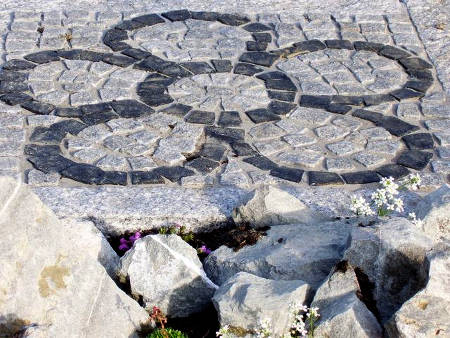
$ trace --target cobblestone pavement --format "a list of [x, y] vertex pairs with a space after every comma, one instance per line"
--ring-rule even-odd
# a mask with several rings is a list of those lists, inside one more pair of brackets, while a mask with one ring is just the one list
[[264, 183], [286, 181], [311, 185], [372, 183], [384, 176], [400, 177], [411, 171], [423, 170], [432, 186], [444, 181], [449, 171], [448, 108], [441, 85], [409, 18], [401, 15], [365, 15], [345, 16], [312, 14], [241, 16], [224, 13], [179, 11], [122, 16], [115, 13], [92, 13], [78, 10], [61, 13], [16, 12], [10, 19], [5, 36], [5, 62], [1, 73], [2, 129], [2, 170], [24, 172], [29, 184], [73, 184], [73, 181], [90, 184], [180, 184], [185, 186], [234, 185], [245, 188]]

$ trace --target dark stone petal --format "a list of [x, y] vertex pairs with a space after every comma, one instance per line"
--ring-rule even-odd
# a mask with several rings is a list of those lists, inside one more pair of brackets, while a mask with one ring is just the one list
[[83, 113], [85, 114], [100, 113], [107, 112], [112, 110], [110, 103], [100, 103], [96, 104], [92, 104], [84, 105], [80, 107]]
[[392, 177], [395, 179], [397, 179], [408, 175], [410, 172], [408, 169], [403, 166], [402, 166], [395, 164], [389, 164], [381, 167], [376, 170], [378, 174], [379, 174], [383, 177]]
[[[104, 40], [104, 44], [111, 48], [114, 51], [120, 51], [131, 48], [131, 46], [124, 42], [115, 40]], [[124, 30], [123, 32], [125, 32]]]
[[123, 118], [135, 118], [144, 116], [152, 114], [154, 110], [148, 106], [135, 100], [123, 100], [119, 101], [115, 101], [111, 102], [111, 106], [118, 115]]
[[226, 25], [235, 26], [239, 26], [249, 22], [251, 20], [246, 17], [238, 15], [232, 14], [219, 14], [217, 21], [218, 21]]
[[286, 167], [280, 167], [270, 170], [270, 175], [276, 177], [286, 180], [298, 183], [301, 182], [304, 172], [304, 170]]
[[191, 123], [209, 125], [213, 125], [215, 121], [215, 113], [213, 112], [196, 110], [192, 110], [185, 118], [185, 121]]
[[267, 109], [261, 108], [262, 109], [257, 109], [245, 112], [251, 120], [255, 123], [259, 123], [273, 121], [277, 121], [281, 120], [280, 116], [274, 114]]
[[245, 52], [240, 56], [239, 61], [264, 66], [266, 67], [270, 67], [279, 57], [280, 56], [272, 54], [265, 52]]
[[272, 37], [270, 33], [253, 33], [252, 36], [257, 43], [269, 43], [272, 41]]
[[103, 179], [97, 184], [104, 184], [119, 185], [123, 185], [123, 186], [127, 185], [127, 174], [126, 172], [114, 171], [105, 171], [105, 173]]
[[166, 93], [167, 89], [166, 87], [162, 86], [156, 86], [154, 85], [156, 84], [143, 82], [138, 85], [137, 92], [138, 95], [144, 97], [151, 97], [161, 95]]
[[204, 62], [184, 62], [180, 64], [180, 65], [190, 71], [191, 73], [196, 74], [203, 74], [214, 73], [215, 71], [208, 63]]
[[433, 137], [428, 133], [415, 133], [417, 134], [413, 134], [407, 135], [402, 137], [402, 139], [405, 143], [409, 149], [423, 150], [424, 149], [432, 149], [434, 148], [434, 144]]
[[333, 49], [345, 49], [352, 50], [354, 49], [353, 44], [351, 41], [347, 40], [339, 40], [335, 39], [337, 40], [325, 40], [325, 43], [328, 48]]
[[129, 48], [122, 51], [120, 52], [125, 55], [133, 58], [137, 60], [141, 60], [146, 58], [150, 56], [151, 54], [151, 53], [135, 48]]
[[265, 70], [264, 69], [253, 64], [243, 63], [237, 63], [234, 68], [234, 73], [236, 74], [240, 74], [249, 76], [253, 76], [253, 75], [261, 72]]
[[145, 85], [157, 86], [166, 87], [175, 82], [177, 80], [174, 78], [168, 77], [157, 73], [153, 73], [146, 77], [146, 78], [142, 84], [141, 82], [141, 87]]
[[83, 60], [95, 62], [99, 62], [107, 55], [111, 55], [108, 53], [103, 53], [85, 50], [82, 50], [81, 53], [80, 60]]
[[242, 129], [231, 128], [213, 127], [209, 126], [205, 128], [206, 137], [230, 143], [238, 141], [243, 141], [245, 136], [245, 131]]
[[0, 94], [11, 93], [24, 92], [29, 90], [28, 84], [25, 82], [16, 82], [10, 81], [0, 80]]
[[65, 136], [66, 134], [67, 133], [61, 130], [56, 130], [52, 129], [49, 127], [36, 127], [33, 131], [30, 137], [30, 141], [33, 142], [37, 142], [51, 144], [59, 144]]
[[147, 26], [143, 23], [135, 20], [125, 20], [118, 24], [114, 27], [115, 29], [128, 30], [133, 30], [141, 28]]
[[278, 165], [266, 157], [261, 155], [258, 155], [243, 159], [243, 161], [252, 165], [262, 170], [271, 170], [278, 169]]
[[128, 39], [128, 35], [126, 31], [119, 29], [114, 29], [114, 28], [105, 32], [104, 37], [103, 35], [103, 40], [105, 43], [106, 45], [106, 42], [117, 42], [121, 41], [126, 40]]
[[55, 51], [41, 51], [24, 56], [24, 59], [35, 63], [42, 64], [55, 61], [59, 61], [60, 59], [57, 52]]
[[296, 93], [295, 92], [279, 91], [275, 91], [269, 90], [268, 93], [269, 98], [281, 101], [290, 102], [294, 102], [295, 100]]
[[219, 163], [215, 161], [211, 160], [207, 158], [200, 157], [192, 160], [186, 163], [186, 166], [194, 169], [203, 174], [207, 174], [211, 172], [219, 166]]
[[297, 89], [295, 85], [286, 74], [283, 73], [278, 71], [271, 71], [273, 72], [269, 72], [258, 75], [256, 77], [263, 80], [267, 89], [283, 90], [288, 91], [297, 91]]
[[434, 80], [432, 72], [430, 70], [414, 69], [407, 69], [406, 72], [414, 78], [418, 79], [419, 80], [423, 80], [431, 82]]
[[378, 124], [383, 120], [384, 115], [380, 113], [367, 110], [363, 109], [357, 109], [351, 114], [355, 117], [356, 117], [373, 122], [373, 123]]
[[377, 126], [379, 126], [385, 129], [393, 135], [396, 136], [402, 136], [406, 134], [417, 130], [420, 129], [418, 126], [412, 125], [397, 118], [392, 116], [384, 116], [381, 122], [377, 123]]
[[132, 20], [138, 22], [142, 23], [146, 26], [151, 26], [159, 23], [163, 23], [166, 21], [156, 14], [146, 14], [148, 15], [144, 15], [133, 18]]
[[412, 55], [408, 52], [402, 49], [395, 47], [387, 45], [385, 45], [379, 52], [379, 54], [388, 58], [396, 60], [403, 58], [407, 58], [408, 57]]
[[175, 166], [173, 167], [161, 167], [154, 169], [154, 172], [164, 177], [173, 182], [178, 182], [181, 178], [195, 175], [195, 172], [189, 169], [179, 166]]
[[433, 82], [424, 80], [426, 81], [410, 80], [412, 81], [407, 81], [404, 86], [406, 88], [408, 88], [424, 93], [431, 87]]
[[227, 73], [231, 72], [232, 68], [233, 68], [232, 65], [231, 61], [227, 60], [211, 60], [212, 63], [217, 73]]
[[222, 127], [232, 127], [239, 126], [242, 122], [241, 118], [240, 117], [239, 112], [235, 111], [221, 111], [220, 116], [217, 124]]
[[59, 145], [46, 145], [30, 144], [26, 144], [24, 148], [24, 154], [27, 155], [44, 157], [54, 155], [59, 155], [61, 154], [61, 150]]
[[153, 107], [168, 104], [174, 101], [173, 98], [166, 94], [152, 95], [143, 95], [143, 93], [139, 93], [139, 96], [142, 101], [146, 104]]
[[76, 120], [65, 120], [55, 123], [50, 126], [50, 130], [63, 133], [65, 134], [69, 133], [73, 135], [77, 135], [80, 132], [87, 127], [87, 125], [83, 123]]
[[171, 21], [183, 21], [188, 19], [191, 18], [191, 14], [188, 10], [182, 9], [184, 10], [176, 10], [163, 13], [161, 15]]
[[232, 144], [231, 142], [231, 147], [236, 155], [239, 156], [243, 156], [258, 155], [258, 152], [251, 148], [252, 147], [248, 144], [243, 142], [233, 142]]
[[17, 104], [24, 103], [32, 100], [32, 97], [26, 94], [22, 93], [9, 93], [11, 94], [6, 94], [0, 95], [0, 100], [9, 105], [13, 106]]
[[197, 12], [191, 12], [192, 19], [206, 21], [215, 21], [218, 19], [219, 15], [219, 13], [215, 12], [195, 11]]
[[36, 114], [49, 115], [55, 108], [53, 105], [36, 101], [27, 101], [20, 104], [21, 107]]
[[329, 105], [331, 100], [331, 96], [323, 95], [316, 95], [318, 96], [310, 95], [302, 95], [299, 102], [299, 105], [304, 107], [319, 108], [326, 109]]
[[1, 70], [0, 71], [0, 81], [7, 81], [22, 82], [27, 81], [28, 77], [28, 73], [23, 73], [16, 71], [14, 71], [3, 69]]
[[17, 71], [24, 70], [29, 70], [35, 68], [37, 65], [34, 63], [19, 59], [11, 59], [2, 65], [2, 69], [7, 70], [13, 70]]
[[164, 67], [170, 65], [172, 65], [172, 63], [168, 61], [166, 61], [154, 55], [151, 55], [146, 58], [140, 62], [134, 65], [134, 68], [141, 70], [148, 71], [158, 71]]
[[271, 101], [268, 107], [268, 110], [272, 113], [278, 115], [285, 115], [287, 114], [296, 108], [297, 108], [297, 105], [295, 104], [279, 101]]
[[65, 117], [70, 117], [77, 118], [82, 116], [83, 114], [81, 108], [77, 107], [71, 107], [69, 108], [56, 108], [55, 113], [56, 116]]
[[318, 40], [306, 40], [308, 41], [303, 41], [296, 43], [293, 44], [293, 47], [295, 47], [296, 51], [303, 52], [312, 52], [322, 50], [327, 48], [325, 44], [322, 42]]
[[373, 95], [367, 95], [363, 96], [364, 101], [365, 105], [369, 106], [374, 105], [378, 105], [384, 103], [393, 102], [397, 100], [389, 94], [375, 94]]
[[56, 172], [60, 172], [69, 167], [75, 164], [75, 162], [71, 161], [60, 155], [54, 155], [40, 154], [37, 156], [31, 156], [26, 159], [33, 164], [33, 167], [45, 173]]
[[161, 110], [161, 112], [163, 112], [172, 115], [183, 117], [191, 110], [192, 110], [192, 107], [187, 105], [181, 104], [174, 104]]
[[411, 89], [405, 88], [400, 88], [402, 89], [395, 90], [390, 93], [393, 96], [399, 100], [413, 98], [420, 98], [424, 96], [424, 93], [422, 92], [418, 92]]
[[261, 23], [251, 23], [249, 24], [244, 26], [243, 29], [249, 32], [259, 32], [270, 31], [271, 29], [272, 28], [268, 26]]
[[107, 111], [103, 112], [97, 113], [86, 114], [81, 117], [81, 120], [87, 124], [88, 125], [94, 125], [102, 123], [105, 123], [113, 119], [120, 118], [117, 114], [112, 111]]
[[332, 103], [337, 103], [345, 105], [349, 105], [360, 106], [364, 105], [364, 97], [362, 96], [350, 96], [338, 95], [334, 95], [336, 96], [332, 96]]
[[359, 51], [359, 50], [363, 50], [370, 51], [378, 53], [381, 49], [385, 47], [385, 45], [380, 43], [371, 42], [363, 41], [354, 41], [353, 44], [355, 49]]
[[164, 179], [158, 174], [153, 171], [133, 171], [135, 172], [130, 172], [131, 180], [132, 184], [161, 184], [165, 183]]
[[205, 143], [202, 148], [198, 155], [202, 157], [210, 159], [219, 162], [223, 161], [225, 158], [225, 153], [227, 149], [224, 145], [217, 143]]
[[401, 153], [397, 160], [397, 164], [405, 166], [412, 169], [421, 170], [426, 167], [433, 156], [433, 154], [429, 152], [425, 152], [417, 150], [408, 150]]
[[375, 171], [360, 171], [360, 172], [346, 173], [342, 174], [342, 176], [347, 184], [365, 184], [369, 183], [378, 182], [380, 181], [380, 178]]
[[410, 69], [430, 69], [434, 67], [429, 63], [423, 59], [418, 57], [410, 57], [408, 58], [402, 58], [398, 60], [405, 68]]
[[61, 171], [61, 175], [68, 178], [72, 179], [76, 181], [88, 184], [96, 184], [100, 185], [107, 184], [122, 185], [126, 185], [127, 179], [127, 174], [123, 172], [106, 172], [95, 166], [87, 164], [75, 164]]
[[310, 171], [308, 175], [309, 179], [309, 185], [315, 186], [322, 185], [340, 185], [344, 184], [344, 182], [340, 176], [338, 174], [334, 173], [328, 172]]
[[334, 103], [332, 103], [327, 106], [326, 110], [329, 112], [340, 114], [345, 114], [349, 112], [352, 108], [352, 107], [347, 105]]
[[108, 55], [103, 58], [103, 62], [121, 67], [127, 67], [132, 64], [136, 61], [135, 59], [127, 56], [121, 55]]
[[267, 42], [263, 42], [247, 41], [246, 44], [246, 49], [249, 51], [265, 51], [268, 45], [268, 43]]
[[62, 58], [70, 60], [81, 60], [82, 49], [71, 49], [69, 50], [59, 50], [57, 51], [57, 55]]

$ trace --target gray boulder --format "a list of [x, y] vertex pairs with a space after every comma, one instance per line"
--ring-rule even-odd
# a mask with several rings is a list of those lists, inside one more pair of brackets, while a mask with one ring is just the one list
[[320, 315], [314, 335], [318, 337], [355, 338], [371, 338], [382, 337], [382, 329], [374, 315], [358, 297], [361, 293], [360, 287], [355, 272], [351, 266], [344, 264], [344, 271], [336, 271], [330, 275], [317, 291], [310, 307], [318, 307]]
[[433, 250], [429, 255], [430, 262], [429, 279], [426, 287], [402, 305], [402, 306], [385, 325], [388, 337], [397, 338], [406, 338], [413, 337], [417, 338], [436, 337], [450, 337], [450, 275], [450, 246], [443, 245]]
[[145, 307], [150, 310], [153, 306], [157, 306], [167, 315], [173, 317], [186, 317], [192, 314], [203, 310], [210, 301], [217, 287], [205, 274], [195, 249], [185, 242], [178, 235], [149, 235], [135, 242], [134, 246], [121, 258], [118, 273], [121, 282], [129, 281], [132, 293], [137, 298], [142, 297]]
[[344, 255], [344, 259], [348, 261], [353, 267], [359, 268], [361, 272], [367, 276], [370, 282], [374, 283], [373, 294], [382, 322], [386, 321], [407, 300], [426, 285], [428, 266], [427, 252], [432, 248], [433, 242], [419, 229], [405, 218], [396, 217], [383, 220], [371, 227], [361, 227], [353, 229], [349, 246]]
[[263, 186], [254, 190], [253, 197], [245, 204], [240, 206], [233, 211], [232, 217], [236, 223], [247, 222], [254, 227], [270, 226], [274, 225], [298, 223], [304, 223], [311, 224], [326, 220], [326, 218], [313, 211], [297, 198], [291, 194], [277, 187], [271, 186]]
[[131, 298], [118, 288], [98, 260], [99, 247], [89, 245], [99, 240], [91, 229], [81, 230], [81, 238], [86, 239], [90, 235], [96, 237], [85, 242], [80, 239], [78, 230], [61, 222], [29, 189], [26, 185], [22, 185], [9, 178], [0, 178], [0, 236], [2, 247], [0, 254], [0, 332], [14, 332], [29, 324], [36, 324], [38, 329], [31, 329], [36, 337], [42, 336], [47, 337], [135, 337], [137, 331], [148, 319], [148, 313]]
[[291, 303], [298, 302], [302, 304], [306, 303], [309, 289], [309, 285], [300, 280], [284, 281], [276, 281], [263, 278], [244, 272], [240, 272], [225, 282], [216, 292], [213, 298], [213, 302], [218, 313], [221, 326], [229, 325], [230, 327], [239, 329], [248, 333], [258, 328], [258, 324], [261, 319], [269, 319], [272, 333], [276, 337], [281, 337], [288, 333], [292, 322], [289, 315]]
[[422, 229], [426, 234], [436, 240], [445, 240], [450, 241], [450, 187], [446, 184], [437, 190], [429, 194], [418, 204], [416, 214], [417, 218], [423, 221]]
[[209, 255], [204, 263], [205, 270], [210, 278], [217, 284], [221, 285], [229, 278], [242, 270], [264, 278], [279, 280], [303, 280], [314, 288], [318, 287], [333, 267], [341, 258], [347, 242], [349, 231], [349, 226], [342, 222], [326, 222], [314, 225], [298, 224], [276, 226], [267, 231], [267, 236], [262, 237], [254, 246], [246, 246], [236, 252], [226, 246], [222, 246]]

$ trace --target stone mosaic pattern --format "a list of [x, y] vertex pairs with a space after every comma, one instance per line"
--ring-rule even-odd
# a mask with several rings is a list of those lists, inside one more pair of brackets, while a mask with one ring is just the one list
[[[384, 17], [337, 18], [328, 16], [306, 15], [298, 22], [285, 22], [276, 17], [262, 17], [256, 20], [236, 15], [181, 10], [158, 14], [147, 14], [125, 20], [103, 32], [74, 26], [70, 31], [50, 26], [59, 23], [70, 25], [85, 19], [75, 13], [57, 18], [43, 16], [19, 18], [6, 38], [5, 46], [12, 49], [0, 73], [0, 100], [6, 104], [28, 110], [29, 135], [18, 129], [17, 142], [27, 142], [24, 152], [35, 169], [28, 172], [28, 180], [57, 182], [62, 177], [87, 184], [158, 184], [177, 181], [185, 185], [220, 184], [246, 185], [281, 180], [296, 182], [305, 181], [312, 185], [335, 184], [361, 184], [375, 182], [382, 176], [400, 177], [414, 170], [430, 170], [445, 175], [449, 172], [448, 106], [441, 104], [429, 92], [435, 88], [433, 67], [424, 58], [423, 51], [410, 23]], [[107, 28], [102, 19], [115, 20], [98, 15], [94, 25]], [[36, 26], [36, 20], [41, 20], [34, 34], [24, 33]], [[8, 158], [3, 165], [13, 168], [15, 164]], [[36, 53], [32, 40], [44, 50]], [[8, 152], [12, 143], [8, 141], [3, 147]]]

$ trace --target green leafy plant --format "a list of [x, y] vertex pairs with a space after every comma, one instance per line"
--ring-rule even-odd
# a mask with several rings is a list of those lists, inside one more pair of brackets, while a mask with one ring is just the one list
[[185, 226], [175, 225], [172, 226], [159, 228], [158, 233], [161, 234], [165, 235], [170, 234], [175, 234], [181, 237], [185, 242], [190, 243], [194, 241], [194, 235], [192, 231], [187, 231], [187, 230]]
[[146, 337], [148, 338], [188, 338], [188, 336], [182, 332], [171, 328], [166, 328], [168, 329], [158, 329], [153, 332]]

